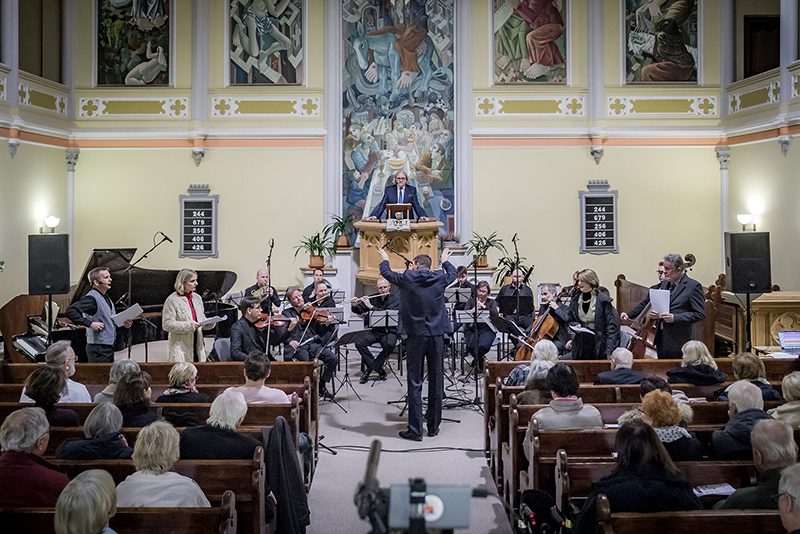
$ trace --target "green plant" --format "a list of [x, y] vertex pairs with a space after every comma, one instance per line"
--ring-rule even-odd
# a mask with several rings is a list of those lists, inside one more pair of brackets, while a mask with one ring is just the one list
[[354, 215], [351, 213], [344, 217], [336, 215], [332, 215], [333, 222], [329, 223], [324, 229], [327, 229], [330, 234], [332, 234], [332, 240], [333, 244], [332, 246], [334, 254], [337, 249], [337, 241], [340, 236], [349, 236], [352, 224], [355, 219]]
[[484, 237], [473, 231], [473, 237], [469, 242], [469, 247], [466, 252], [466, 255], [473, 254], [477, 257], [485, 256], [490, 248], [495, 248], [507, 256], [508, 253], [503, 243], [501, 238], [497, 237], [497, 232], [493, 232], [491, 235]]
[[4, 266], [5, 262], [4, 261], [0, 261], [0, 272], [3, 272], [4, 270]]
[[331, 244], [330, 228], [327, 226], [320, 231], [308, 237], [304, 235], [299, 245], [295, 246], [295, 259], [299, 252], [304, 251], [308, 252], [312, 256], [324, 256], [327, 252], [330, 256], [332, 243]]
[[520, 257], [518, 263], [516, 257], [517, 256], [510, 256], [506, 255], [499, 260], [498, 264], [498, 268], [495, 274], [495, 282], [499, 284], [507, 276], [511, 276], [514, 270], [519, 269], [524, 272], [528, 269], [524, 264], [526, 257]]

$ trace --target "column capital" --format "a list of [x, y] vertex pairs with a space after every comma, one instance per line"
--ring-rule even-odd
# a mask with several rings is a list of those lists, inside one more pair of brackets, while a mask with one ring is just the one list
[[65, 158], [69, 173], [70, 172], [74, 172], [79, 156], [80, 150], [76, 148], [67, 148], [65, 152]]
[[731, 157], [730, 147], [726, 146], [719, 146], [715, 148], [716, 156], [719, 162], [720, 170], [728, 170], [729, 166], [729, 162]]

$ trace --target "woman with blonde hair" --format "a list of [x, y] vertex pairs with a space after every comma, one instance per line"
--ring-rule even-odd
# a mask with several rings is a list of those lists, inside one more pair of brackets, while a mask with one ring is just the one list
[[693, 340], [685, 343], [682, 348], [682, 366], [667, 372], [668, 380], [669, 383], [687, 383], [697, 385], [711, 385], [721, 383], [727, 381], [727, 375], [717, 370], [717, 365], [706, 346], [702, 342]]
[[[744, 353], [739, 353], [733, 356], [733, 367], [734, 381], [745, 380], [757, 386], [761, 390], [763, 401], [780, 401], [782, 396], [774, 389], [766, 378], [766, 370], [764, 364], [759, 357], [749, 352]], [[729, 386], [714, 392], [714, 400], [727, 402]]]
[[210, 403], [209, 396], [198, 391], [196, 386], [197, 376], [197, 368], [191, 362], [177, 362], [171, 369], [168, 377], [170, 386], [163, 394], [156, 399], [156, 403]]
[[[165, 302], [162, 314], [162, 328], [168, 332], [168, 349], [169, 361], [173, 362], [192, 361], [206, 361], [206, 355], [200, 322], [206, 319], [203, 306], [202, 297], [195, 292], [197, 285], [197, 273], [190, 269], [183, 269], [178, 273], [174, 286], [175, 292], [170, 295]], [[202, 329], [211, 329], [214, 325], [205, 325]]]
[[68, 483], [59, 497], [55, 509], [54, 524], [56, 534], [116, 534], [109, 526], [109, 520], [116, 512], [117, 493], [113, 479], [109, 473], [103, 470], [93, 469], [81, 473]]
[[571, 298], [566, 322], [572, 325], [577, 324], [581, 327], [592, 331], [594, 333], [577, 332], [574, 338], [566, 343], [565, 349], [573, 351], [571, 359], [578, 360], [606, 359], [620, 344], [620, 337], [619, 316], [612, 303], [612, 299], [606, 290], [600, 287], [600, 280], [594, 270], [584, 269], [577, 273], [577, 286], [579, 290]]
[[783, 377], [781, 388], [783, 397], [787, 402], [776, 408], [767, 411], [773, 418], [784, 422], [795, 428], [800, 427], [800, 371], [795, 371]]
[[197, 483], [188, 477], [170, 471], [180, 456], [179, 449], [180, 436], [176, 429], [168, 423], [159, 421], [151, 424], [140, 431], [134, 447], [133, 460], [136, 472], [128, 477], [117, 486], [117, 503], [119, 507], [210, 507], [210, 503]]
[[642, 420], [653, 427], [672, 460], [676, 462], [685, 461], [702, 461], [702, 444], [680, 425], [681, 419], [681, 411], [677, 403], [670, 393], [659, 390], [654, 390], [644, 396], [642, 403]]

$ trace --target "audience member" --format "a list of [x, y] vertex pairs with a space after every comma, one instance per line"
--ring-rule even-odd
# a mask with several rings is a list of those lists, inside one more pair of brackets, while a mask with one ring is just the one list
[[778, 507], [782, 523], [788, 534], [800, 534], [800, 463], [783, 469], [778, 487]]
[[[541, 340], [535, 345], [531, 351], [531, 362], [538, 360], [552, 362], [554, 365], [558, 360], [558, 350], [553, 342], [549, 340]], [[530, 363], [525, 363], [515, 367], [504, 381], [504, 385], [511, 386], [520, 386], [525, 385], [528, 380], [530, 372]]]
[[163, 394], [156, 399], [156, 403], [206, 403], [210, 402], [209, 396], [204, 393], [199, 392], [196, 387], [197, 368], [191, 362], [177, 362], [171, 369], [168, 377], [170, 386]]
[[754, 487], [748, 487], [737, 490], [727, 498], [715, 504], [714, 509], [778, 509], [778, 505], [771, 497], [778, 492], [778, 487], [783, 469], [796, 463], [798, 447], [795, 442], [792, 429], [784, 422], [773, 420], [760, 420], [754, 426], [751, 433], [751, 438], [754, 466], [759, 473], [758, 484]]
[[265, 380], [269, 377], [271, 365], [268, 359], [264, 353], [257, 351], [252, 351], [247, 357], [244, 362], [244, 369], [245, 383], [243, 386], [227, 388], [226, 392], [239, 392], [243, 394], [247, 404], [271, 403], [269, 404], [290, 403], [291, 401], [285, 392], [278, 389], [265, 386]]
[[180, 456], [179, 449], [179, 433], [170, 424], [162, 421], [157, 421], [141, 429], [136, 441], [132, 458], [136, 471], [117, 486], [117, 503], [119, 507], [210, 507], [210, 503], [197, 483], [192, 479], [170, 471]]
[[523, 405], [549, 404], [552, 399], [552, 395], [546, 383], [547, 374], [554, 364], [552, 361], [540, 360], [535, 360], [530, 363], [524, 389], [517, 397], [518, 404]]
[[[733, 358], [732, 366], [733, 364], [734, 377], [735, 381], [744, 380], [751, 382], [761, 390], [764, 401], [780, 401], [782, 396], [772, 387], [766, 377], [766, 372], [764, 364], [761, 359], [751, 353], [738, 353]], [[728, 387], [714, 392], [714, 400], [721, 401], [728, 401], [727, 395]]]
[[632, 370], [633, 358], [633, 354], [626, 348], [619, 347], [612, 352], [610, 359], [610, 364], [611, 370], [597, 374], [594, 384], [618, 385], [627, 384], [636, 384], [646, 377], [644, 373]]
[[768, 413], [774, 418], [782, 421], [788, 424], [793, 428], [800, 428], [800, 371], [794, 371], [784, 377], [782, 381], [781, 390], [783, 397], [787, 402], [776, 408], [769, 410]]
[[699, 461], [703, 459], [701, 443], [684, 428], [680, 426], [681, 413], [677, 403], [670, 393], [657, 390], [646, 394], [642, 400], [642, 420], [653, 427], [658, 437], [674, 462], [689, 461]]
[[151, 410], [151, 401], [150, 374], [143, 372], [124, 375], [117, 385], [114, 394], [114, 403], [120, 410], [123, 416], [123, 427], [144, 427], [158, 420], [158, 415]]
[[772, 419], [770, 415], [763, 411], [763, 400], [760, 388], [747, 381], [737, 381], [728, 389], [728, 399], [730, 420], [723, 429], [714, 431], [712, 435], [712, 446], [717, 460], [753, 460], [750, 432], [756, 422], [763, 419]]
[[71, 409], [54, 406], [59, 401], [61, 393], [66, 386], [66, 377], [63, 371], [50, 366], [44, 366], [36, 369], [28, 376], [25, 382], [25, 389], [29, 397], [34, 400], [36, 406], [41, 408], [45, 411], [50, 427], [75, 427], [80, 425], [77, 413]]
[[57, 501], [54, 521], [56, 534], [116, 534], [109, 526], [109, 521], [116, 513], [117, 494], [113, 479], [109, 473], [103, 470], [94, 469], [82, 472], [66, 486]]
[[[61, 393], [60, 402], [67, 403], [92, 403], [91, 398], [86, 387], [84, 385], [74, 381], [69, 378], [75, 374], [76, 357], [69, 341], [64, 340], [53, 343], [48, 349], [45, 354], [46, 365], [52, 367], [62, 370], [67, 378], [66, 387]], [[35, 401], [26, 395], [26, 391], [24, 387], [20, 398], [20, 402], [33, 404]]]
[[113, 397], [116, 385], [125, 374], [132, 373], [140, 373], [140, 368], [137, 362], [132, 359], [121, 359], [113, 363], [109, 372], [109, 378], [108, 385], [100, 392], [95, 395], [93, 402], [97, 404], [106, 402], [113, 403]]
[[54, 507], [60, 494], [69, 481], [68, 477], [60, 471], [59, 467], [42, 458], [49, 442], [49, 425], [44, 411], [40, 408], [25, 408], [9, 414], [0, 427], [0, 447], [3, 451], [0, 457], [0, 507]]
[[717, 365], [707, 348], [702, 342], [692, 340], [684, 344], [682, 348], [682, 366], [676, 369], [668, 371], [667, 374], [669, 383], [685, 383], [697, 385], [711, 385], [721, 383], [727, 381], [727, 375], [717, 370]]
[[56, 458], [60, 459], [81, 460], [109, 459], [128, 459], [132, 457], [133, 449], [129, 447], [125, 438], [121, 432], [123, 424], [123, 417], [118, 407], [112, 403], [103, 402], [94, 408], [87, 417], [83, 427], [85, 438], [68, 438], [61, 443], [56, 450]]
[[207, 425], [191, 428], [187, 428], [180, 434], [180, 456], [184, 459], [252, 459], [256, 448], [261, 445], [259, 441], [249, 436], [236, 432], [247, 412], [247, 404], [244, 397], [240, 392], [232, 391], [226, 391], [215, 399], [211, 405], [210, 416], [207, 420]]
[[655, 431], [641, 420], [621, 425], [616, 435], [617, 462], [613, 473], [602, 478], [595, 484], [574, 524], [573, 534], [594, 534], [597, 528], [596, 519], [596, 503], [598, 494], [605, 494], [608, 498], [613, 512], [651, 513], [673, 511], [701, 510], [702, 506], [694, 494], [691, 484], [682, 478]]

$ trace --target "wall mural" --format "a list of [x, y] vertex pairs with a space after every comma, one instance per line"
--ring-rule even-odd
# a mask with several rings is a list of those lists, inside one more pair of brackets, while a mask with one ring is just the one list
[[230, 77], [230, 85], [277, 84], [303, 84], [303, 0], [229, 0], [229, 9], [230, 39], [229, 43]]
[[626, 69], [626, 82], [697, 82], [698, 46], [698, 21], [697, 2], [693, 0], [625, 0]]
[[494, 56], [494, 83], [499, 84], [528, 83], [566, 83], [567, 34], [566, 27], [566, 0], [493, 0]]
[[445, 223], [442, 232], [455, 229], [453, 148], [454, 102], [454, 0], [343, 0], [344, 71], [343, 76], [343, 127], [344, 131], [343, 214], [353, 213], [357, 220], [369, 214], [380, 201], [386, 186], [393, 184], [394, 174], [401, 170], [406, 172], [427, 215]]
[[97, 86], [128, 85], [168, 86], [170, 77], [170, 0], [97, 0]]

